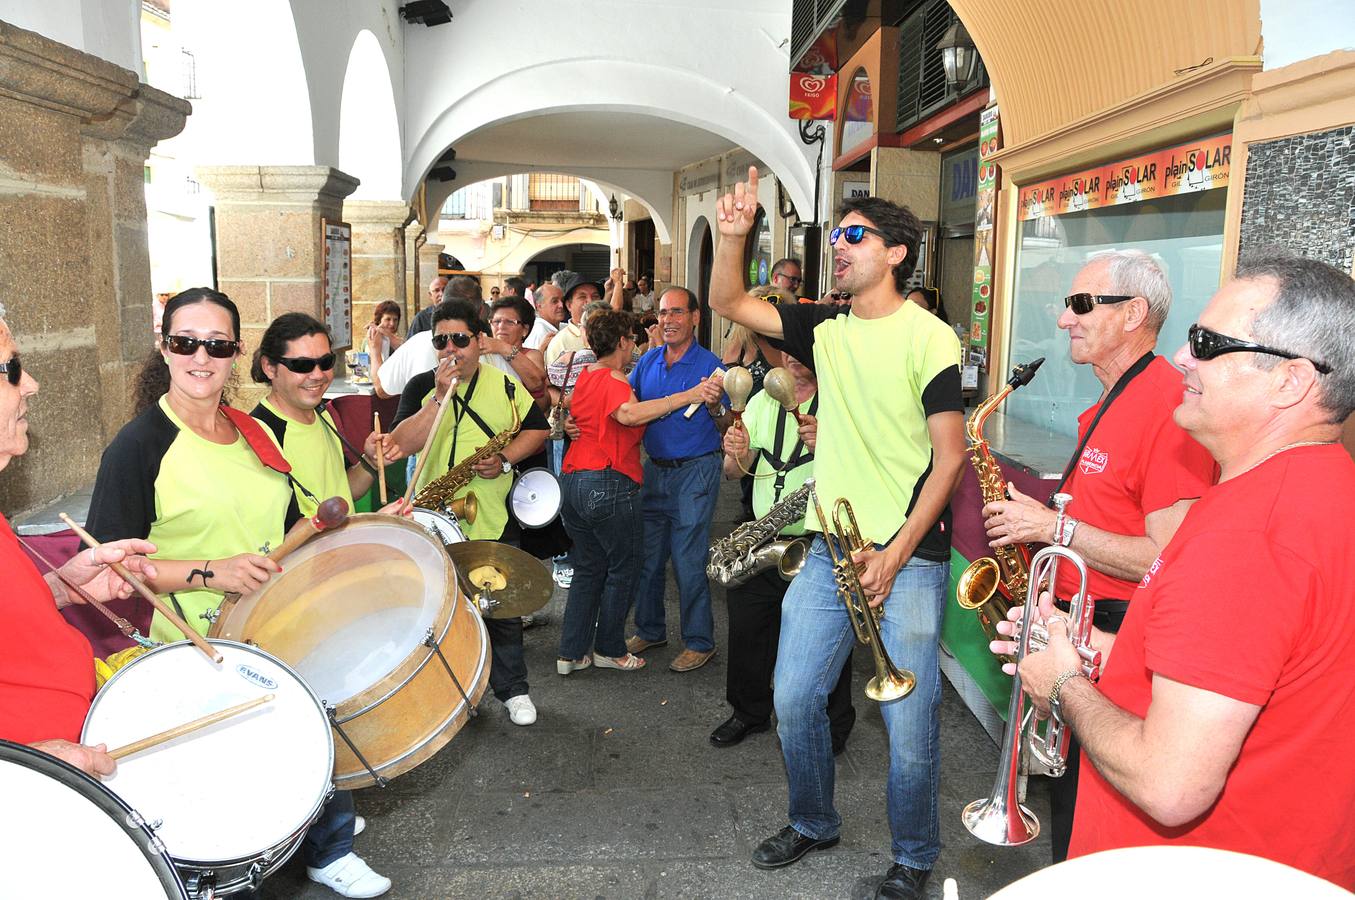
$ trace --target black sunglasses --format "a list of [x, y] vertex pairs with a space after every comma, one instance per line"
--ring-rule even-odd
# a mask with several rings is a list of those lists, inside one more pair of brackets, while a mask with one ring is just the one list
[[887, 247], [898, 244], [881, 231], [869, 226], [856, 224], [844, 227], [836, 227], [831, 230], [829, 237], [830, 245], [836, 245], [840, 237], [845, 236], [848, 243], [854, 245], [860, 243], [863, 239], [865, 234], [869, 233], [880, 237]]
[[226, 359], [235, 356], [239, 350], [239, 341], [222, 339], [202, 339], [184, 335], [166, 335], [163, 344], [171, 353], [188, 356], [195, 354], [200, 346], [205, 348], [209, 357], [220, 359]]
[[1096, 295], [1088, 293], [1075, 293], [1064, 298], [1065, 307], [1071, 309], [1076, 315], [1083, 315], [1089, 313], [1099, 304], [1117, 304], [1133, 299], [1134, 295]]
[[318, 358], [302, 357], [293, 358], [281, 357], [276, 358], [275, 362], [286, 367], [290, 371], [297, 374], [308, 374], [314, 371], [317, 366], [323, 371], [327, 372], [333, 370], [336, 360], [336, 354], [331, 352]]
[[1224, 335], [1205, 328], [1197, 324], [1192, 324], [1188, 332], [1188, 344], [1192, 356], [1199, 360], [1209, 360], [1223, 354], [1235, 352], [1250, 352], [1276, 356], [1287, 359], [1307, 359], [1319, 373], [1327, 374], [1332, 371], [1329, 365], [1307, 357]]
[[0, 363], [0, 373], [5, 373], [9, 384], [13, 386], [17, 386], [22, 378], [22, 366], [19, 355], [17, 353], [12, 356], [8, 362]]
[[450, 333], [442, 333], [433, 335], [431, 342], [435, 350], [441, 351], [445, 349], [449, 341], [457, 348], [464, 349], [470, 345], [473, 335], [465, 332], [452, 332]]

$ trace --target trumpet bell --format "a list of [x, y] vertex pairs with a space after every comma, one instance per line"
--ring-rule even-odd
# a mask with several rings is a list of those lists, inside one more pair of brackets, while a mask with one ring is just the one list
[[885, 702], [903, 698], [909, 695], [913, 690], [916, 684], [916, 678], [912, 672], [900, 670], [896, 670], [892, 673], [873, 676], [869, 681], [865, 689], [865, 693], [868, 698], [880, 702]]
[[963, 824], [976, 837], [988, 843], [1000, 846], [1019, 846], [1034, 840], [1040, 832], [1040, 825], [1037, 817], [1020, 803], [1008, 804], [1004, 796], [973, 801], [964, 808], [962, 815]]
[[973, 561], [963, 572], [957, 582], [956, 597], [958, 605], [967, 610], [977, 610], [984, 606], [995, 594], [1001, 581], [1001, 572], [998, 563], [990, 556]]

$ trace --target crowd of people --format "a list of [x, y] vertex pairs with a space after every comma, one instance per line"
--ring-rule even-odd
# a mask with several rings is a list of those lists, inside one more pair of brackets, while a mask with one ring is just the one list
[[[124, 561], [202, 633], [224, 594], [252, 592], [280, 569], [265, 553], [324, 497], [360, 498], [373, 484], [372, 460], [426, 454], [414, 488], [423, 488], [471, 457], [479, 514], [461, 524], [467, 538], [519, 545], [553, 565], [567, 596], [555, 666], [562, 677], [590, 667], [636, 673], [671, 636], [664, 595], [670, 566], [677, 585], [681, 649], [668, 668], [681, 674], [705, 666], [724, 645], [729, 716], [709, 734], [712, 745], [729, 748], [775, 722], [787, 773], [787, 823], [753, 850], [753, 866], [778, 869], [838, 843], [842, 821], [834, 802], [836, 761], [855, 723], [850, 657], [857, 638], [815, 502], [768, 536], [809, 545], [789, 583], [773, 565], [729, 587], [726, 639], [718, 641], [707, 564], [721, 479], [744, 480], [750, 521], [763, 521], [812, 480], [818, 497], [849, 500], [863, 545], [847, 549], [863, 601], [877, 613], [880, 651], [917, 678], [908, 696], [880, 703], [888, 738], [889, 867], [874, 889], [876, 898], [920, 898], [940, 853], [939, 638], [950, 575], [953, 496], [968, 463], [958, 343], [938, 293], [911, 285], [923, 227], [908, 209], [877, 197], [847, 200], [831, 233], [833, 293], [802, 303], [800, 262], [778, 260], [766, 289], [747, 291], [743, 249], [758, 209], [757, 170], [750, 177], [721, 199], [708, 310], [735, 324], [721, 359], [696, 340], [704, 310], [694, 292], [613, 271], [604, 285], [567, 271], [533, 286], [512, 277], [485, 298], [469, 276], [434, 279], [428, 304], [399, 335], [400, 308], [378, 307], [366, 335], [377, 394], [400, 399], [392, 430], [349, 452], [322, 403], [337, 361], [324, 325], [302, 313], [278, 316], [253, 351], [250, 376], [269, 391], [248, 417], [221, 402], [233, 368], [245, 352], [237, 307], [221, 292], [194, 288], [165, 304], [160, 347], [143, 377], [150, 400], [104, 451], [86, 525], [104, 547], [80, 553], [56, 574], [38, 575], [1, 518], [0, 545], [13, 590], [0, 610], [4, 628], [29, 633], [31, 652], [0, 661], [0, 733], [100, 775], [115, 769], [104, 748], [77, 742], [93, 693], [89, 643], [57, 615], [79, 584], [99, 600], [131, 593], [105, 565]], [[1012, 486], [981, 510], [993, 546], [1063, 545], [1085, 560], [1103, 674], [1092, 682], [1057, 605], [1076, 589], [1066, 566], [1039, 606], [1049, 641], [1020, 658], [1021, 691], [1075, 734], [1070, 770], [1053, 788], [1053, 861], [1124, 846], [1191, 843], [1268, 857], [1355, 889], [1355, 834], [1346, 823], [1355, 777], [1339, 748], [1355, 723], [1355, 703], [1341, 687], [1355, 674], [1352, 530], [1340, 524], [1355, 503], [1355, 466], [1339, 439], [1355, 403], [1355, 287], [1349, 274], [1297, 256], [1244, 259], [1184, 336], [1162, 334], [1173, 296], [1156, 259], [1131, 249], [1091, 258], [1072, 281], [1060, 319], [1074, 364], [1090, 365], [1104, 392], [1077, 420], [1079, 444], [1055, 489], [1074, 498], [1060, 511]], [[303, 844], [309, 876], [346, 896], [376, 896], [391, 885], [351, 850], [361, 821], [347, 792], [327, 802]], [[488, 619], [491, 689], [516, 725], [534, 723], [520, 618]], [[0, 314], [0, 468], [28, 450], [26, 405], [38, 388]], [[563, 495], [560, 527], [526, 532], [508, 511], [513, 470], [540, 465], [559, 474]], [[757, 389], [736, 417], [720, 375], [731, 364], [749, 369]], [[774, 367], [790, 373], [794, 401], [784, 406], [761, 382]], [[991, 645], [995, 655], [1016, 654], [1020, 606]], [[149, 634], [162, 642], [179, 638], [158, 613]], [[497, 435], [509, 435], [496, 455], [476, 452]], [[280, 450], [289, 467], [270, 466], [265, 448]], [[1185, 338], [1169, 361], [1153, 349]], [[401, 500], [381, 512], [408, 515]]]

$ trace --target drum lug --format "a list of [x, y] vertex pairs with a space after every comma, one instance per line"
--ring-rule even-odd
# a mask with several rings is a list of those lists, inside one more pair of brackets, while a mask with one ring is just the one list
[[215, 624], [220, 615], [220, 607], [206, 609], [200, 613], [200, 617], [211, 624]]
[[323, 705], [332, 728], [340, 737], [349, 749], [373, 778], [377, 786], [384, 788], [389, 784], [388, 780], [376, 772], [344, 730], [338, 719], [335, 707], [325, 700]]
[[466, 704], [469, 717], [478, 717], [478, 710], [469, 698], [456, 675], [444, 656], [431, 628], [425, 632], [424, 645], [432, 649], [442, 663], [446, 671]]

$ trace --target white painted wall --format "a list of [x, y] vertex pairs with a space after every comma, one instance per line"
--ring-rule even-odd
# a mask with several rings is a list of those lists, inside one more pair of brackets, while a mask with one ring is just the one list
[[140, 4], [131, 0], [0, 0], [0, 19], [6, 22], [103, 59], [142, 75], [139, 22]]
[[1264, 68], [1270, 71], [1307, 58], [1324, 55], [1333, 51], [1355, 49], [1355, 4], [1348, 0], [1260, 0]]
[[355, 40], [344, 77], [341, 101], [338, 158], [338, 168], [361, 181], [351, 198], [359, 200], [397, 200], [401, 198], [402, 165], [399, 124], [389, 71], [379, 43], [373, 33], [364, 29]]

